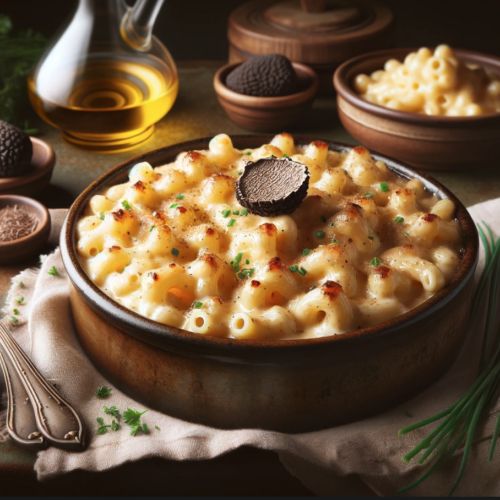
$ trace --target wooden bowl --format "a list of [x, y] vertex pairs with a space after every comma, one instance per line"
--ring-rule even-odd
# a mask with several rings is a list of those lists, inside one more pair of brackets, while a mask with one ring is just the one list
[[318, 90], [318, 78], [314, 70], [305, 65], [297, 63], [292, 63], [299, 81], [300, 91], [289, 95], [276, 97], [262, 97], [250, 96], [238, 93], [228, 88], [225, 83], [227, 75], [241, 63], [236, 64], [229, 64], [222, 67], [215, 73], [213, 82], [215, 91], [219, 102], [231, 120], [243, 128], [254, 131], [265, 131], [282, 130], [288, 128], [299, 120], [304, 111], [310, 106]]
[[21, 238], [7, 242], [0, 241], [0, 264], [10, 264], [20, 262], [34, 256], [38, 255], [47, 242], [49, 236], [51, 224], [50, 215], [46, 207], [32, 198], [16, 195], [0, 195], [0, 209], [7, 206], [16, 205], [23, 208], [36, 218], [38, 222], [37, 226], [33, 232]]
[[[383, 67], [384, 63], [391, 58], [402, 60], [409, 53], [418, 49], [395, 49], [369, 53], [352, 59], [342, 64], [336, 71], [333, 78], [334, 86], [337, 92], [337, 104], [339, 117], [346, 130], [358, 141], [370, 149], [395, 158], [419, 169], [451, 170], [466, 169], [481, 167], [498, 167], [500, 160], [500, 113], [474, 117], [451, 117], [431, 116], [410, 112], [397, 111], [371, 103], [361, 98], [353, 88], [353, 80], [360, 73], [368, 74]], [[464, 62], [478, 64], [486, 68], [489, 72], [500, 75], [500, 58], [463, 50], [456, 50], [457, 57]]]
[[[478, 256], [478, 238], [475, 226], [468, 212], [458, 199], [439, 183], [392, 160], [379, 156], [394, 172], [407, 178], [416, 178], [439, 197], [449, 197], [457, 206], [456, 216], [464, 236], [461, 258], [456, 274], [447, 287], [419, 306], [401, 316], [374, 327], [359, 329], [337, 336], [300, 340], [239, 340], [204, 336], [161, 324], [136, 314], [109, 298], [89, 279], [79, 263], [76, 247], [76, 225], [90, 198], [104, 188], [125, 181], [130, 168], [139, 161], [147, 161], [156, 166], [173, 161], [180, 152], [207, 148], [209, 139], [201, 139], [160, 149], [132, 159], [113, 168], [88, 187], [71, 206], [61, 234], [61, 253], [71, 284], [70, 301], [77, 335], [82, 346], [99, 370], [121, 389], [143, 403], [177, 417], [223, 428], [251, 427], [295, 432], [327, 427], [373, 414], [412, 396], [444, 373], [454, 359], [463, 341], [473, 286], [473, 278]], [[241, 150], [270, 142], [272, 136], [233, 136], [233, 143]], [[331, 142], [330, 149], [342, 151], [351, 147]], [[297, 144], [308, 144], [311, 139], [296, 137]]]
[[319, 78], [320, 86], [319, 92], [323, 95], [332, 95], [331, 76], [336, 67], [345, 60], [368, 51], [391, 46], [393, 15], [387, 4], [378, 0], [351, 0], [347, 2], [315, 0], [251, 0], [235, 8], [231, 13], [228, 20], [229, 63], [241, 62], [252, 56], [278, 53], [288, 57], [291, 61], [305, 64], [314, 69]]
[[55, 163], [55, 153], [51, 146], [43, 140], [33, 137], [29, 137], [32, 143], [33, 151], [31, 162], [32, 168], [29, 172], [21, 176], [0, 178], [0, 194], [15, 194], [27, 196], [35, 195], [44, 189], [50, 181]]

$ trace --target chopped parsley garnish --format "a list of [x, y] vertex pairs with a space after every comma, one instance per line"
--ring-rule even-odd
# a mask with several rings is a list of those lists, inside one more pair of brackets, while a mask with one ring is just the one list
[[250, 260], [248, 259], [246, 259], [245, 262], [246, 265], [250, 264]]
[[384, 192], [388, 192], [389, 190], [389, 186], [387, 182], [381, 182], [379, 185], [381, 191]]
[[131, 210], [131, 208], [132, 208], [130, 204], [127, 200], [123, 200], [121, 203], [122, 207], [127, 210]]
[[174, 203], [170, 205], [169, 208], [174, 209], [178, 207], [179, 205], [178, 203]]
[[114, 406], [109, 407], [105, 406], [103, 409], [103, 412], [107, 415], [113, 416], [116, 420], [120, 420], [121, 418], [121, 414], [117, 407], [113, 405]]
[[21, 315], [20, 314], [20, 311], [16, 308], [13, 309], [13, 314], [17, 316]]
[[155, 425], [155, 429], [158, 431], [160, 431], [161, 430], [159, 426], [157, 425]]
[[287, 154], [283, 154], [283, 158], [290, 159], [290, 156]]
[[239, 252], [236, 256], [230, 263], [230, 264], [232, 268], [235, 273], [239, 271], [240, 269], [240, 265], [243, 255], [243, 253]]
[[338, 244], [338, 240], [335, 238], [334, 237], [331, 241], [332, 244]]
[[224, 218], [226, 218], [231, 214], [231, 210], [230, 209], [226, 209], [221, 212]]
[[366, 192], [365, 194], [364, 192], [363, 198], [368, 199], [369, 199], [373, 198], [374, 194], [370, 192]]
[[319, 231], [315, 231], [314, 236], [319, 239], [323, 239], [325, 236], [325, 232], [322, 230], [317, 230]]
[[252, 154], [252, 150], [249, 150], [244, 152], [245, 155], [250, 156]]
[[98, 426], [97, 430], [97, 434], [100, 435], [106, 434], [111, 427], [111, 425], [109, 425], [105, 424], [104, 419], [101, 417], [97, 417], [96, 419]]
[[146, 423], [141, 422], [141, 417], [146, 411], [141, 412], [131, 408], [129, 408], [123, 412], [123, 419], [125, 423], [130, 427], [131, 432], [130, 432], [133, 437], [141, 433], [145, 434], [149, 434], [149, 429]]
[[377, 257], [373, 257], [370, 261], [370, 265], [374, 267], [376, 267], [380, 266], [381, 262], [381, 260]]
[[240, 210], [240, 216], [248, 216], [249, 212], [248, 209], [244, 208], [245, 209]]
[[236, 222], [236, 220], [234, 219], [230, 219], [227, 225], [229, 227], [235, 226], [234, 225]]
[[304, 248], [302, 251], [302, 255], [305, 256], [309, 255], [311, 253], [311, 249], [307, 248]]
[[112, 391], [112, 389], [106, 386], [101, 386], [97, 388], [96, 393], [97, 398], [101, 399], [105, 399], [109, 397], [111, 395]]
[[11, 315], [10, 320], [11, 325], [15, 325], [19, 324], [19, 320], [16, 316], [12, 316]]
[[156, 227], [156, 225], [151, 225], [149, 230], [150, 234]]
[[24, 296], [19, 296], [21, 297], [17, 297], [15, 301], [17, 305], [25, 305], [25, 300]]
[[401, 216], [397, 216], [394, 218], [394, 222], [398, 224], [402, 224], [404, 222], [404, 218]]
[[171, 250], [172, 255], [177, 256], [180, 254], [180, 251], [175, 247], [174, 246]]
[[296, 265], [292, 265], [288, 267], [290, 271], [298, 274], [302, 276], [304, 276], [307, 274], [307, 270], [300, 266]]
[[232, 214], [233, 213], [235, 215], [240, 215], [240, 211], [238, 210], [233, 210]]
[[96, 419], [98, 426], [97, 430], [97, 434], [100, 435], [106, 434], [109, 430], [117, 432], [120, 428], [120, 425], [117, 420], [113, 419], [111, 423], [112, 424], [106, 424], [103, 418], [101, 417], [97, 417]]
[[51, 266], [49, 270], [48, 269], [48, 274], [51, 276], [56, 277], [60, 276], [58, 269], [54, 266]]
[[185, 196], [183, 196], [185, 195], [181, 193], [176, 195], [176, 199], [181, 200], [183, 200]]
[[203, 306], [203, 302], [199, 301], [195, 301], [193, 304], [193, 308], [197, 309], [201, 309]]
[[27, 288], [26, 287], [25, 283], [21, 281], [19, 283], [19, 287], [23, 289]]
[[252, 277], [255, 271], [253, 268], [244, 268], [237, 274], [238, 278], [243, 280], [244, 279], [251, 277]]
[[104, 212], [100, 212], [100, 213], [99, 217], [102, 222], [105, 218], [105, 216]]

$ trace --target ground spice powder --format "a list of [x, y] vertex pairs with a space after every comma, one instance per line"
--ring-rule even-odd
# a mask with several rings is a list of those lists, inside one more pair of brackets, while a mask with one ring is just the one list
[[16, 205], [11, 205], [0, 208], [0, 242], [7, 242], [19, 239], [32, 233], [36, 229], [38, 222], [36, 218], [25, 209]]

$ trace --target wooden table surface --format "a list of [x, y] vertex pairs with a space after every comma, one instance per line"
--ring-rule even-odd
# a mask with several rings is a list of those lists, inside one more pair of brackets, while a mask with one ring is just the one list
[[[32, 471], [35, 455], [8, 441], [0, 444], [0, 480], [2, 495], [59, 494], [182, 495], [309, 495], [309, 491], [286, 471], [273, 452], [244, 448], [210, 461], [196, 462], [178, 462], [150, 459], [124, 465], [113, 470], [100, 473], [77, 472], [38, 484]], [[131, 157], [147, 151], [179, 142], [224, 132], [230, 134], [248, 133], [228, 120], [216, 100], [212, 86], [213, 73], [221, 62], [209, 61], [192, 61], [179, 64], [180, 76], [180, 94], [172, 111], [157, 125], [155, 133], [147, 142], [129, 152], [110, 155], [100, 154], [79, 149], [63, 141], [57, 131], [41, 124], [42, 138], [55, 147], [57, 162], [51, 184], [38, 198], [51, 208], [67, 207], [86, 185], [113, 165]], [[467, 205], [500, 196], [500, 167], [486, 170], [479, 165], [477, 170], [457, 173], [432, 172], [433, 176], [446, 185]], [[333, 99], [317, 99], [312, 109], [298, 126], [289, 132], [350, 143], [355, 143], [342, 128], [337, 118]], [[337, 479], [339, 494], [364, 495], [372, 493], [356, 478]], [[11, 277], [34, 261], [15, 266], [0, 266], [0, 305], [3, 301]]]

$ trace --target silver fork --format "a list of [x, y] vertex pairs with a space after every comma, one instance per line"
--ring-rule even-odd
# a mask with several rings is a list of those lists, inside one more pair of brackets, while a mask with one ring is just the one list
[[19, 443], [33, 447], [56, 446], [64, 449], [75, 450], [82, 450], [85, 446], [85, 438], [83, 422], [75, 410], [40, 373], [12, 336], [5, 321], [0, 320], [0, 366], [4, 375], [7, 394], [7, 429], [11, 437]]

